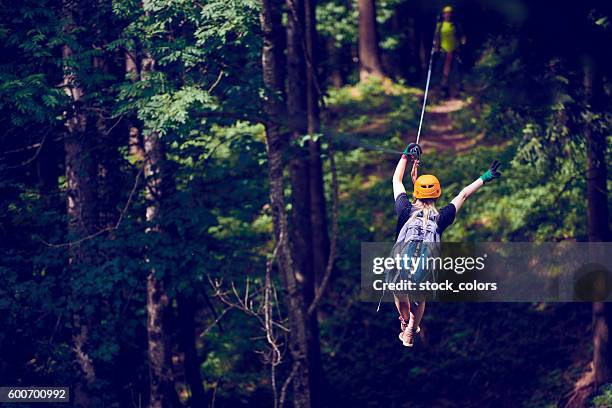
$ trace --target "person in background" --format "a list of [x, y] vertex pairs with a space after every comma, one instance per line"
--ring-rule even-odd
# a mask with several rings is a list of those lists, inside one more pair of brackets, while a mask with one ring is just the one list
[[459, 62], [458, 53], [460, 45], [465, 45], [466, 38], [458, 24], [453, 19], [453, 7], [447, 6], [442, 9], [442, 21], [437, 24], [434, 40], [434, 51], [439, 54], [443, 63], [443, 76], [441, 84], [444, 95], [447, 99], [450, 95], [450, 90], [449, 79], [454, 62]]

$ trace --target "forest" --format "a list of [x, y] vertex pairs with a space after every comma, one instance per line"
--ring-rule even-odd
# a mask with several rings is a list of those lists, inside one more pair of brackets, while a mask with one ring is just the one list
[[[436, 175], [442, 185], [440, 201], [444, 206], [497, 159], [503, 175], [470, 197], [444, 234], [443, 241], [517, 243], [610, 242], [612, 127], [612, 3], [604, 0], [433, 0], [3, 0], [0, 13], [0, 387], [69, 387], [70, 406], [79, 407], [435, 407], [612, 407], [612, 308], [604, 298], [589, 302], [429, 302], [413, 348], [402, 347], [397, 335], [400, 326], [394, 304], [365, 302], [360, 296], [361, 244], [367, 242], [395, 242], [396, 230], [392, 177], [406, 145], [420, 137], [420, 172]], [[410, 197], [413, 188], [407, 176], [403, 182]], [[36, 401], [5, 406], [41, 406]]]

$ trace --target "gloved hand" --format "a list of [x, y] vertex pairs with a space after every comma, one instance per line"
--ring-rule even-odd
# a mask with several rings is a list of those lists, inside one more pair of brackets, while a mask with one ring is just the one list
[[422, 151], [421, 147], [417, 144], [415, 143], [411, 143], [406, 146], [406, 147], [403, 152], [403, 154], [407, 157], [412, 157], [413, 160], [419, 160], [421, 155]]
[[488, 170], [482, 175], [480, 177], [483, 181], [485, 183], [492, 181], [493, 179], [501, 177], [502, 173], [498, 171], [498, 169], [502, 163], [498, 160], [494, 160], [491, 164]]

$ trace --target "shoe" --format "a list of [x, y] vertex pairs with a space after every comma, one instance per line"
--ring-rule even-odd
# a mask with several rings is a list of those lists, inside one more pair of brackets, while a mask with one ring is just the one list
[[414, 337], [414, 330], [411, 328], [407, 327], [402, 333], [400, 333], [399, 337], [405, 347], [413, 347]]
[[[401, 323], [400, 324], [400, 328], [403, 333], [408, 326], [408, 325], [402, 317], [400, 314], [399, 319]], [[421, 330], [420, 327], [421, 326], [417, 326], [415, 333], [418, 334], [419, 334]]]

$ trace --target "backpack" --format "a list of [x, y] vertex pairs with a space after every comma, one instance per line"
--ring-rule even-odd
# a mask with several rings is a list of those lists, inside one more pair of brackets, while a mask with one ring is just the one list
[[[434, 258], [439, 256], [440, 252], [440, 235], [438, 232], [438, 225], [439, 213], [429, 213], [428, 220], [424, 222], [424, 210], [417, 208], [413, 208], [408, 220], [401, 229], [397, 239], [391, 251], [390, 257], [395, 258], [398, 256], [403, 259], [405, 254], [409, 260], [416, 259], [421, 259], [414, 270], [391, 268], [385, 271], [386, 275], [385, 279], [387, 283], [394, 283], [403, 280], [413, 282], [417, 285], [422, 282], [426, 281], [435, 282], [437, 274], [433, 268], [428, 268], [427, 258]], [[432, 294], [425, 294], [425, 292], [410, 292], [415, 296], [421, 294], [432, 297]]]
[[[423, 210], [418, 208], [413, 207], [410, 216], [400, 231], [394, 244], [389, 257], [394, 258], [399, 255], [402, 259], [406, 254], [409, 259], [421, 258], [423, 262], [418, 262], [417, 266], [414, 271], [403, 269], [391, 268], [385, 270], [385, 282], [390, 283], [394, 283], [403, 280], [407, 280], [416, 284], [426, 281], [435, 282], [437, 275], [434, 269], [428, 269], [426, 259], [438, 257], [440, 253], [440, 235], [438, 232], [438, 223], [439, 213], [433, 214], [430, 211], [428, 219], [424, 224], [423, 218], [425, 215]], [[435, 298], [435, 293], [417, 292], [411, 292], [412, 297], [422, 297]], [[380, 310], [380, 305], [385, 294], [384, 290], [380, 297], [376, 311]]]
[[438, 226], [437, 222], [439, 217], [439, 213], [429, 213], [428, 221], [424, 222], [424, 211], [421, 209], [413, 208], [409, 218], [401, 229], [395, 244], [406, 242], [418, 241], [425, 242], [440, 242], [440, 236], [438, 232]]

